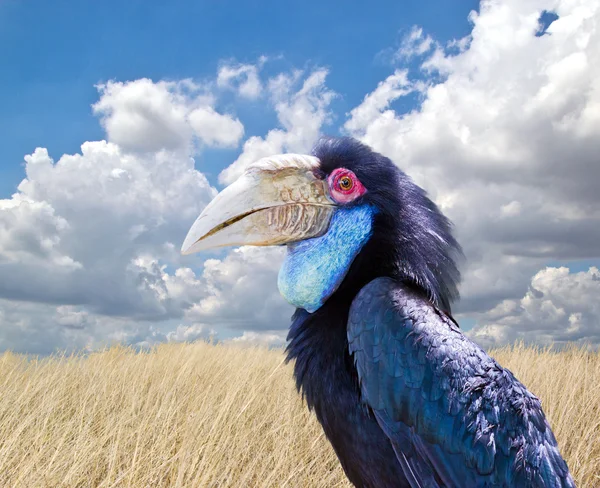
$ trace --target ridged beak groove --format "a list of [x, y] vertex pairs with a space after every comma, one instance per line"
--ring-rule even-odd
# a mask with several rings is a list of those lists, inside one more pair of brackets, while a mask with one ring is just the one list
[[284, 154], [259, 160], [248, 167], [241, 177], [217, 195], [205, 208], [190, 229], [181, 249], [182, 254], [191, 254], [199, 251], [217, 247], [245, 245], [267, 246], [299, 241], [324, 234], [327, 230], [335, 205], [329, 196], [327, 182], [315, 176], [320, 162], [316, 157], [293, 154]]

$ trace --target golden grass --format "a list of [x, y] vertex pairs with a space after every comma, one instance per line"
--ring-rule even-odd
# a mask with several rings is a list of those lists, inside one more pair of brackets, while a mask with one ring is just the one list
[[[31, 487], [122, 487], [186, 486], [195, 487], [335, 487], [350, 486], [313, 415], [309, 415], [293, 387], [291, 365], [284, 365], [282, 351], [198, 343], [183, 345], [163, 344], [151, 353], [138, 353], [120, 346], [85, 357], [53, 357], [34, 361], [9, 353], [0, 356], [0, 486]], [[544, 407], [580, 488], [600, 486], [600, 355], [575, 348], [560, 353], [517, 346], [494, 351], [494, 355], [543, 400]]]

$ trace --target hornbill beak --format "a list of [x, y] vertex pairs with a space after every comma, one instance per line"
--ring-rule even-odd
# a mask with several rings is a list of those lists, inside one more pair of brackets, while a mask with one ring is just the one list
[[190, 229], [181, 250], [184, 255], [215, 247], [246, 245], [264, 246], [285, 244], [323, 235], [327, 230], [336, 204], [330, 198], [326, 180], [318, 177], [319, 160], [311, 156], [286, 154], [262, 159], [249, 166], [241, 177], [217, 195], [205, 208]]

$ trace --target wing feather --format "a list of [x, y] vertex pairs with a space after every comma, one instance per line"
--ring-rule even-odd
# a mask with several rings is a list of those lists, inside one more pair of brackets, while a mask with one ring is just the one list
[[348, 343], [358, 374], [362, 400], [370, 409], [392, 444], [399, 462], [413, 487], [575, 487], [537, 398], [507, 370], [502, 368], [479, 347], [463, 335], [454, 321], [431, 304], [426, 297], [406, 286], [387, 278], [378, 278], [362, 289], [352, 304], [348, 322]]

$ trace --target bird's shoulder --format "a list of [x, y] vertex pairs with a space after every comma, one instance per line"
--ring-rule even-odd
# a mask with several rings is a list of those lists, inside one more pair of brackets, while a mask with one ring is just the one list
[[[407, 387], [420, 388], [429, 386], [424, 382], [427, 369], [436, 377], [451, 379], [453, 384], [442, 382], [440, 391], [431, 391], [431, 400], [437, 399], [446, 390], [465, 387], [478, 377], [511, 380], [509, 371], [502, 368], [478, 346], [462, 333], [457, 323], [447, 314], [437, 309], [421, 291], [390, 278], [377, 278], [364, 287], [354, 299], [350, 309], [347, 332], [350, 350], [353, 354], [360, 353], [374, 361], [395, 364], [397, 377], [404, 377], [404, 369], [410, 369], [410, 376], [403, 379]], [[470, 391], [479, 391], [474, 383]], [[385, 352], [394, 356], [383, 357]]]
[[463, 334], [454, 320], [447, 314], [437, 309], [424, 294], [409, 285], [387, 278], [378, 278], [364, 287], [354, 299], [350, 309], [347, 330], [349, 351], [353, 356], [359, 379], [362, 399], [374, 413], [388, 436], [403, 435], [402, 430], [415, 434], [413, 446], [424, 457], [437, 462], [447, 478], [453, 479], [452, 463], [458, 460], [471, 468], [474, 476], [487, 476], [501, 482], [520, 476], [527, 480], [542, 476], [543, 469], [560, 480], [568, 477], [568, 470], [556, 447], [556, 441], [542, 411], [539, 399], [531, 393], [506, 369], [502, 367], [476, 344]]

